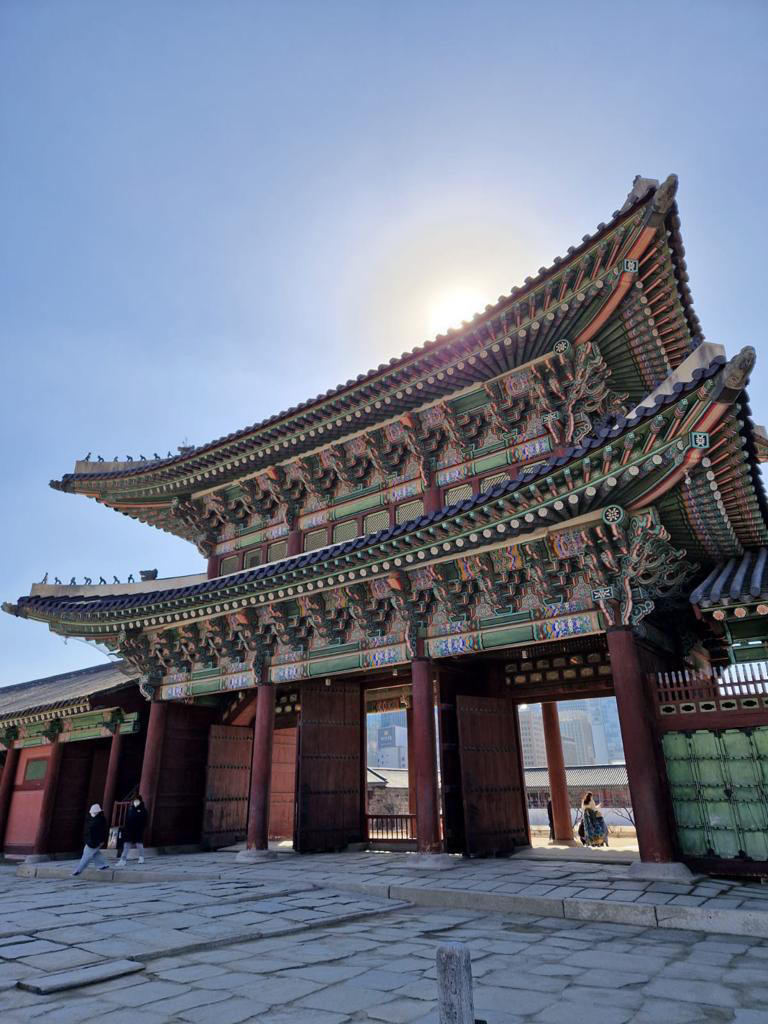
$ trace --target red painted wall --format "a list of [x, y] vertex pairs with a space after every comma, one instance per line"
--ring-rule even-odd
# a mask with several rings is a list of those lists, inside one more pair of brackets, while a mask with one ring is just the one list
[[25, 783], [24, 779], [27, 764], [30, 760], [49, 757], [51, 747], [47, 745], [20, 750], [14, 787], [6, 830], [4, 852], [10, 855], [28, 854], [32, 851], [42, 804], [44, 779]]

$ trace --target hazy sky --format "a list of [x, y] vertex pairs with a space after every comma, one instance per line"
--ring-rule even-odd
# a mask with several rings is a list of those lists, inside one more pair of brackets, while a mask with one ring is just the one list
[[[199, 571], [204, 563], [193, 546], [83, 499], [47, 487], [89, 450], [109, 458], [203, 443], [315, 395], [427, 339], [440, 294], [468, 291], [491, 303], [604, 221], [622, 203], [634, 176], [680, 175], [679, 200], [694, 302], [707, 337], [733, 352], [746, 343], [759, 349], [751, 390], [755, 418], [768, 421], [768, 347], [765, 343], [767, 6], [760, 2], [590, 3], [313, 2], [0, 0], [0, 337], [2, 344], [2, 600], [15, 599], [44, 574], [120, 577], [156, 566], [163, 576]], [[0, 615], [0, 685], [85, 666], [104, 659], [81, 641], [64, 641], [37, 624]]]

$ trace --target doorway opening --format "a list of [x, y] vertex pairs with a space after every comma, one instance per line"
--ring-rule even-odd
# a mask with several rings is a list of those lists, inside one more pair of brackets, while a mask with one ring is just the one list
[[366, 838], [370, 848], [409, 850], [416, 849], [416, 812], [411, 763], [412, 754], [411, 733], [411, 690], [410, 683], [365, 690], [365, 806]]
[[[549, 848], [573, 844], [633, 852], [637, 852], [637, 840], [615, 698], [607, 696], [542, 703], [519, 704], [518, 710], [525, 783], [532, 847]], [[585, 826], [582, 802], [588, 793], [597, 809], [597, 830]], [[566, 821], [557, 812], [558, 794], [561, 806], [565, 791], [568, 814]], [[565, 779], [559, 771], [557, 751], [553, 749], [559, 740]]]

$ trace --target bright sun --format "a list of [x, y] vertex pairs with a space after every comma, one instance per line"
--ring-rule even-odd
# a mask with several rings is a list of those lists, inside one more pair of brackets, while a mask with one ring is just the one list
[[428, 308], [429, 322], [429, 335], [431, 339], [440, 334], [444, 334], [449, 328], [457, 328], [461, 326], [462, 321], [469, 320], [477, 313], [483, 310], [488, 300], [478, 288], [467, 286], [460, 286], [446, 290], [435, 295]]

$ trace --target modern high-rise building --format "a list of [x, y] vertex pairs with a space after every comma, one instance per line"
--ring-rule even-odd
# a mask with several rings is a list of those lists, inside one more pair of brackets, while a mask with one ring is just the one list
[[575, 759], [569, 763], [580, 765], [591, 765], [596, 763], [595, 748], [590, 717], [586, 711], [568, 709], [566, 704], [566, 708], [560, 711], [560, 727], [561, 735], [572, 740], [575, 745]]

